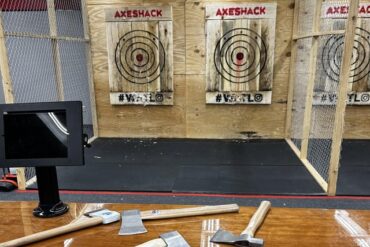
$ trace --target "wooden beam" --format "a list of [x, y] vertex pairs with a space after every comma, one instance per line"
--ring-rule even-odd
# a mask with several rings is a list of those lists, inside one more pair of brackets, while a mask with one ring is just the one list
[[285, 138], [287, 139], [285, 139], [287, 143], [288, 143], [292, 150], [296, 155], [300, 160], [300, 158], [301, 154], [299, 149], [291, 139]]
[[11, 78], [9, 62], [9, 60], [7, 52], [5, 34], [3, 26], [2, 13], [0, 9], [0, 69], [2, 77], [3, 88], [5, 100], [5, 103], [14, 103], [13, 86]]
[[349, 77], [350, 73], [351, 61], [353, 50], [355, 35], [358, 11], [359, 0], [351, 0], [350, 3], [349, 11], [346, 25], [344, 43], [344, 48], [340, 72], [339, 79], [339, 88], [338, 92], [334, 126], [331, 153], [329, 170], [328, 191], [328, 195], [335, 195], [336, 191], [339, 167], [339, 163], [340, 157], [344, 125], [344, 115], [346, 106], [347, 92]]
[[19, 37], [26, 38], [46, 39], [57, 40], [69, 41], [78, 42], [88, 42], [89, 40], [84, 38], [72, 37], [58, 36], [54, 36], [42, 34], [23, 33], [15, 32], [5, 32], [4, 35], [7, 36]]
[[344, 34], [345, 30], [328, 30], [330, 31], [314, 32], [306, 34], [298, 35], [293, 35], [293, 40], [296, 41], [300, 39], [315, 37], [330, 35], [339, 35]]
[[[312, 109], [313, 95], [314, 85], [316, 74], [317, 60], [319, 45], [319, 41], [318, 37], [313, 37], [310, 58], [309, 73], [309, 77], [308, 81], [306, 99], [305, 104], [305, 108], [303, 124], [302, 138], [301, 151], [301, 159], [307, 159], [308, 145], [310, 131], [311, 125], [311, 117]], [[323, 0], [316, 0], [315, 13], [314, 21], [312, 31], [314, 33], [319, 31], [320, 25], [320, 17], [322, 4]]]
[[[62, 75], [61, 64], [60, 54], [59, 50], [58, 41], [55, 39], [51, 39], [52, 50], [52, 54], [54, 65], [55, 78], [56, 82], [57, 90], [58, 100], [63, 101], [64, 99], [64, 92]], [[57, 37], [57, 24], [55, 8], [55, 4], [54, 0], [47, 0], [48, 11], [50, 34], [51, 37]]]
[[93, 128], [94, 136], [97, 137], [99, 136], [99, 133], [96, 107], [95, 92], [93, 74], [93, 69], [92, 60], [91, 49], [90, 34], [88, 18], [87, 7], [86, 2], [85, 0], [81, 0], [81, 12], [83, 20], [84, 35], [84, 39], [89, 40], [88, 44], [86, 46], [86, 57], [88, 77], [89, 88], [90, 92], [90, 99], [91, 111]]
[[[285, 137], [287, 138], [291, 138], [291, 132], [292, 110], [293, 104], [294, 94], [295, 72], [297, 51], [297, 44], [296, 42], [292, 42], [290, 62], [289, 81], [289, 86], [287, 104], [286, 118], [285, 133]], [[299, 4], [300, 0], [295, 0], [294, 12], [292, 37], [298, 33], [298, 24]]]
[[316, 170], [312, 165], [307, 159], [301, 159], [301, 153], [300, 151], [290, 139], [286, 139], [287, 142], [290, 147], [300, 160], [302, 163], [310, 173], [325, 192], [328, 190], [328, 184]]

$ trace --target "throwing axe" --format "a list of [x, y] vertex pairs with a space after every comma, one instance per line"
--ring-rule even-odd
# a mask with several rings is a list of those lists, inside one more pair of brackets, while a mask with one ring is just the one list
[[173, 232], [168, 232], [160, 235], [160, 238], [152, 240], [149, 241], [144, 243], [137, 246], [135, 247], [191, 247], [181, 235], [180, 233], [176, 231], [171, 231]]
[[263, 239], [255, 238], [254, 239], [254, 235], [256, 231], [262, 223], [265, 217], [271, 206], [271, 203], [268, 201], [262, 201], [259, 207], [252, 217], [248, 225], [245, 229], [240, 236], [236, 236], [229, 232], [222, 229], [218, 230], [211, 239], [210, 241], [216, 243], [221, 243], [233, 245], [238, 246], [259, 247], [263, 247]]

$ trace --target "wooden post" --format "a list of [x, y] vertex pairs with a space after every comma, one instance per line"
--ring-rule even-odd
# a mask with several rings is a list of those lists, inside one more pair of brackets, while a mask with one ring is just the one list
[[[9, 104], [14, 103], [13, 85], [12, 82], [10, 71], [9, 62], [6, 45], [5, 34], [3, 26], [2, 13], [0, 9], [0, 68], [2, 77], [3, 89], [5, 101], [5, 103]], [[18, 188], [21, 190], [25, 190], [26, 188], [25, 168], [16, 168]]]
[[56, 38], [57, 36], [57, 24], [54, 0], [47, 0], [48, 13], [49, 21], [50, 32], [52, 49], [52, 53], [54, 65], [55, 73], [55, 77], [57, 88], [57, 90], [58, 100], [63, 101], [64, 99], [64, 94], [63, 83], [61, 66], [61, 62], [58, 43]]
[[[292, 40], [291, 55], [290, 64], [289, 83], [289, 87], [287, 105], [286, 120], [285, 133], [285, 137], [289, 139], [291, 138], [291, 129], [292, 113], [294, 94], [295, 72], [297, 48], [297, 44], [296, 40]], [[294, 10], [293, 27], [292, 37], [294, 37], [298, 32], [298, 24], [299, 4], [300, 0], [295, 0]]]
[[93, 69], [91, 55], [91, 44], [89, 28], [88, 17], [86, 2], [85, 0], [81, 0], [81, 12], [83, 20], [84, 36], [84, 37], [87, 41], [86, 50], [86, 58], [88, 75], [88, 79], [90, 94], [90, 101], [91, 107], [92, 121], [93, 127], [94, 137], [99, 137], [98, 126], [97, 113], [96, 108], [95, 93], [93, 77]]
[[[301, 149], [301, 159], [307, 159], [308, 144], [311, 125], [311, 116], [312, 110], [313, 94], [317, 63], [317, 58], [319, 43], [319, 37], [313, 37], [310, 58], [309, 75], [305, 105], [304, 119], [303, 124], [302, 140]], [[315, 13], [314, 22], [312, 30], [313, 33], [318, 32], [320, 27], [320, 17], [322, 4], [323, 0], [316, 0]]]
[[350, 73], [351, 59], [353, 50], [356, 25], [358, 12], [359, 0], [351, 0], [349, 10], [346, 26], [345, 36], [344, 43], [344, 48], [340, 72], [339, 81], [339, 86], [335, 116], [332, 144], [330, 163], [329, 170], [328, 191], [328, 195], [332, 196], [336, 194], [337, 181], [338, 177], [339, 163], [343, 133], [344, 125], [344, 115], [346, 106], [347, 92], [349, 77]]
[[2, 13], [0, 9], [0, 67], [2, 78], [3, 88], [5, 100], [6, 103], [14, 103], [14, 99], [12, 82], [10, 72], [9, 63], [6, 45], [6, 41], [3, 26]]

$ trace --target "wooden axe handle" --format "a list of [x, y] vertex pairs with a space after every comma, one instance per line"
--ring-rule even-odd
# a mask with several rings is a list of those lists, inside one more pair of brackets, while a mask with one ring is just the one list
[[0, 243], [0, 247], [12, 247], [21, 246], [32, 243], [50, 238], [74, 231], [90, 227], [97, 225], [102, 224], [103, 220], [103, 218], [99, 217], [95, 217], [93, 218], [89, 218], [81, 222], [68, 224], [63, 226], [40, 232], [30, 235], [9, 241], [8, 242]]
[[253, 237], [256, 231], [259, 227], [263, 221], [265, 217], [271, 206], [271, 203], [268, 201], [262, 201], [256, 212], [254, 214], [249, 222], [248, 226], [245, 229], [241, 234], [246, 234], [252, 237]]
[[161, 210], [141, 211], [141, 216], [142, 220], [150, 220], [163, 219], [183, 217], [192, 216], [197, 216], [215, 214], [223, 213], [238, 212], [240, 207], [236, 204], [226, 204], [228, 205], [206, 206], [197, 207], [189, 208], [175, 209]]
[[135, 246], [138, 247], [167, 247], [167, 245], [163, 239], [159, 238], [157, 239], [151, 240], [142, 244]]

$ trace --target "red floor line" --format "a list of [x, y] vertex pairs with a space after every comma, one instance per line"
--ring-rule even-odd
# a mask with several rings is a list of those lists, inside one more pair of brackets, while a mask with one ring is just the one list
[[[150, 192], [124, 192], [102, 191], [80, 191], [60, 190], [60, 194], [83, 195], [126, 195], [149, 196], [162, 196], [166, 197], [170, 196], [193, 197], [206, 197], [229, 198], [260, 198], [283, 199], [323, 199], [325, 200], [330, 199], [334, 199], [338, 200], [342, 199], [359, 200], [370, 200], [370, 196], [329, 196], [321, 195], [323, 196], [297, 195], [250, 195], [228, 194], [217, 194], [195, 193], [184, 193]], [[37, 190], [17, 190], [16, 193], [37, 193]]]

